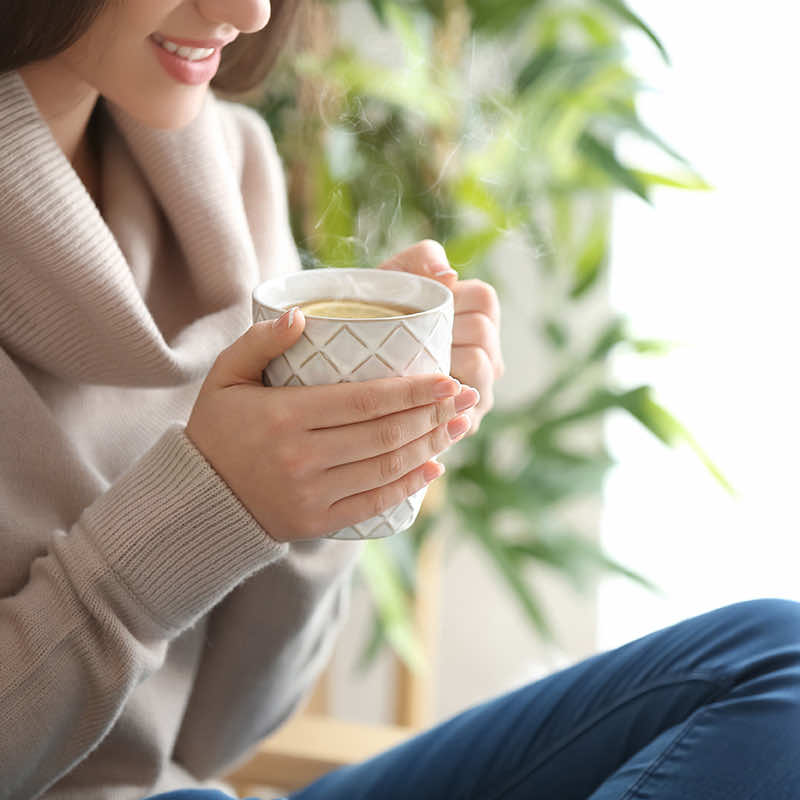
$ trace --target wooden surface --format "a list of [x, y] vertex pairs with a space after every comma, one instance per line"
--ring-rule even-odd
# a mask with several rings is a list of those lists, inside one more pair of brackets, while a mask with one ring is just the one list
[[247, 763], [225, 778], [236, 787], [265, 785], [278, 787], [287, 791], [293, 791], [303, 787], [330, 771], [344, 765], [360, 762], [410, 738], [416, 731], [396, 726], [353, 723], [305, 712], [292, 719], [259, 746]]

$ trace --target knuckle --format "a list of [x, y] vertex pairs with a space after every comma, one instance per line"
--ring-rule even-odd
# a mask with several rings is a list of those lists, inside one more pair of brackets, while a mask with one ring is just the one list
[[387, 481], [393, 480], [401, 476], [404, 471], [404, 461], [400, 453], [394, 452], [381, 457], [380, 462], [379, 470], [382, 478]]
[[466, 365], [472, 375], [477, 375], [483, 367], [485, 355], [484, 351], [479, 346], [470, 346], [465, 353], [465, 357]]
[[435, 431], [431, 438], [431, 454], [436, 455], [446, 450], [450, 443], [450, 437], [449, 433], [443, 424], [440, 428]]
[[446, 263], [446, 253], [442, 244], [436, 240], [430, 239], [425, 239], [419, 242], [418, 247], [423, 257], [433, 260], [439, 260], [444, 259]]
[[499, 301], [497, 293], [494, 287], [484, 281], [477, 279], [470, 280], [470, 288], [474, 298], [480, 309], [482, 311], [492, 318], [499, 316]]
[[275, 433], [285, 432], [291, 424], [291, 415], [287, 408], [280, 407], [271, 408], [268, 419], [269, 421], [268, 426], [271, 431]]
[[399, 497], [396, 502], [398, 503], [413, 494], [421, 488], [424, 483], [421, 472], [418, 470], [410, 474], [402, 480], [402, 497]]
[[370, 419], [379, 414], [380, 406], [380, 399], [376, 390], [371, 388], [364, 387], [354, 393], [350, 401], [353, 409], [360, 418]]
[[399, 422], [393, 421], [381, 423], [379, 430], [379, 442], [382, 447], [391, 450], [396, 449], [403, 442], [403, 427]]
[[418, 383], [408, 376], [404, 376], [400, 378], [400, 392], [403, 404], [405, 408], [411, 408], [415, 407], [419, 404], [420, 394]]
[[479, 313], [476, 318], [477, 328], [478, 328], [477, 332], [480, 343], [487, 346], [493, 342], [495, 334], [495, 327], [490, 318], [486, 315], [482, 313]]
[[478, 281], [476, 288], [478, 299], [482, 307], [486, 308], [488, 310], [493, 310], [494, 306], [497, 301], [497, 296], [494, 288], [490, 285], [482, 281]]
[[[286, 476], [293, 480], [299, 480], [305, 477], [306, 473], [306, 466], [305, 459], [295, 452], [291, 452], [284, 456], [283, 465], [284, 472]], [[301, 492], [301, 499], [305, 501], [305, 492]]]
[[447, 403], [438, 403], [431, 406], [429, 417], [429, 424], [428, 429], [431, 430], [435, 428], [443, 422], [447, 417]]
[[395, 489], [393, 488], [386, 488], [375, 493], [369, 500], [368, 505], [370, 516], [378, 516], [400, 501], [395, 499], [396, 493]]
[[317, 501], [316, 493], [311, 486], [305, 485], [297, 487], [295, 494], [295, 507], [302, 512], [309, 512], [313, 510]]

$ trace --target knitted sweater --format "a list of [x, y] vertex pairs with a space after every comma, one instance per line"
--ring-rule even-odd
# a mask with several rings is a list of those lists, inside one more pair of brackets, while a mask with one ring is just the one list
[[349, 582], [361, 543], [323, 540], [287, 544], [271, 539], [184, 434], [184, 426], [203, 379], [217, 354], [250, 326], [250, 291], [259, 280], [300, 266], [288, 225], [284, 181], [277, 152], [264, 121], [252, 110], [208, 94], [198, 119], [179, 131], [151, 130], [102, 98], [98, 109], [102, 146], [102, 215], [53, 137], [18, 72], [0, 74], [0, 799], [127, 800], [182, 787], [209, 785], [296, 709], [329, 656], [347, 609]]

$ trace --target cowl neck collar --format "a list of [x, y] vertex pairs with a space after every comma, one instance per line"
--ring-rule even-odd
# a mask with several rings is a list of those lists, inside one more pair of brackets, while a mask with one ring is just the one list
[[18, 72], [0, 74], [0, 343], [11, 355], [55, 376], [75, 382], [121, 385], [172, 386], [202, 377], [217, 354], [249, 325], [250, 316], [249, 292], [258, 279], [258, 265], [235, 167], [226, 143], [219, 102], [210, 90], [196, 119], [179, 131], [149, 129], [103, 97], [96, 111], [100, 137], [103, 215], [58, 145]]

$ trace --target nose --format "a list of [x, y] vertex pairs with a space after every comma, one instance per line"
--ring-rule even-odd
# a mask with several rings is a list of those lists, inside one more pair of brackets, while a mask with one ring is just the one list
[[253, 33], [265, 28], [271, 16], [271, 5], [270, 0], [197, 0], [197, 6], [204, 17], [218, 24], [228, 23], [243, 33]]

